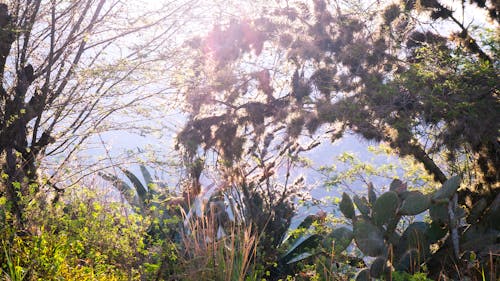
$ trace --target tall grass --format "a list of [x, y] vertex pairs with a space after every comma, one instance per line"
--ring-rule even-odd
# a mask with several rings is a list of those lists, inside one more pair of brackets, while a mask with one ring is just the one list
[[3, 249], [6, 261], [6, 263], [8, 270], [4, 272], [0, 267], [0, 273], [3, 273], [4, 280], [9, 281], [21, 281], [25, 279], [27, 273], [25, 269], [24, 268], [20, 266], [20, 257], [14, 257], [7, 249], [6, 245], [3, 243]]
[[232, 222], [225, 222], [226, 227], [223, 227], [215, 212], [209, 211], [188, 220], [187, 221], [186, 228], [181, 237], [180, 267], [176, 276], [171, 276], [172, 280], [207, 280], [234, 281], [257, 280], [258, 270], [256, 263], [256, 259], [258, 239], [258, 234], [249, 226]]

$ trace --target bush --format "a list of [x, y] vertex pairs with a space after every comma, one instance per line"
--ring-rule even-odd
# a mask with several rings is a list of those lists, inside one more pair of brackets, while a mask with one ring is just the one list
[[105, 204], [100, 200], [97, 193], [87, 190], [73, 190], [68, 192], [70, 196], [63, 197], [67, 201], [41, 206], [44, 200], [37, 200], [28, 208], [25, 215], [29, 220], [28, 232], [17, 233], [7, 226], [1, 231], [0, 238], [3, 249], [0, 254], [1, 272], [7, 279], [16, 280], [139, 280], [141, 265], [146, 253], [143, 242], [146, 231], [147, 221], [143, 218], [127, 209], [125, 205], [118, 203], [111, 203]]
[[418, 273], [412, 274], [414, 275], [404, 272], [397, 272], [397, 271], [392, 273], [392, 281], [433, 281], [430, 279], [428, 279], [424, 273]]

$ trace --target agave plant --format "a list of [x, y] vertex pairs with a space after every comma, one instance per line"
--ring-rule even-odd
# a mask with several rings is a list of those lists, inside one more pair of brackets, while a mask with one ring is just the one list
[[170, 236], [174, 235], [167, 227], [168, 223], [175, 221], [175, 214], [169, 211], [165, 203], [166, 195], [158, 190], [165, 189], [160, 180], [152, 177], [148, 170], [144, 165], [140, 165], [140, 169], [145, 185], [132, 171], [122, 168], [120, 169], [123, 173], [130, 181], [133, 185], [130, 185], [122, 179], [115, 175], [109, 173], [101, 172], [99, 174], [104, 180], [111, 182], [129, 204], [133, 207], [135, 211], [151, 218], [152, 222], [148, 231], [148, 234], [155, 237], [164, 238], [168, 235]]

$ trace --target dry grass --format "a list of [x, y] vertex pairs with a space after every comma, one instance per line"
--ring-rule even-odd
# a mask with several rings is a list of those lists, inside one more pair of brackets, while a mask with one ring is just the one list
[[240, 224], [230, 223], [223, 223], [227, 227], [222, 227], [219, 220], [214, 212], [209, 211], [200, 216], [186, 220], [185, 231], [182, 236], [180, 259], [181, 270], [179, 276], [175, 276], [173, 280], [214, 280], [237, 281], [252, 280], [252, 274], [256, 279], [256, 266], [255, 261], [258, 239], [258, 235], [252, 229], [252, 227]]

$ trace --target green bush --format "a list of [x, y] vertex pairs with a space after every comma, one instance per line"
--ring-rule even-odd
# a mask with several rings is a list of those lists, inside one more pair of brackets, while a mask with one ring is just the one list
[[[141, 265], [147, 253], [143, 243], [148, 223], [143, 217], [130, 211], [127, 206], [120, 203], [105, 203], [99, 200], [99, 195], [89, 190], [69, 191], [63, 202], [41, 206], [43, 200], [34, 201], [25, 214], [29, 221], [28, 231], [18, 233], [14, 231], [5, 223], [0, 235], [2, 249], [0, 253], [1, 273], [6, 280], [138, 280], [142, 269]], [[5, 211], [5, 206], [0, 206]]]
[[399, 272], [397, 271], [392, 273], [392, 281], [433, 281], [430, 279], [428, 279], [424, 273], [418, 273], [412, 274], [414, 275], [404, 272]]

